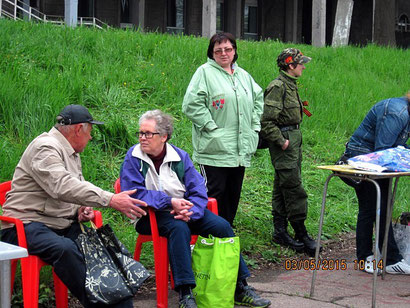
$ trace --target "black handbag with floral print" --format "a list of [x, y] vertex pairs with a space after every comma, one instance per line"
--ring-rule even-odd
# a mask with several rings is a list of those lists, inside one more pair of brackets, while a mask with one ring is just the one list
[[148, 271], [147, 271], [142, 264], [134, 260], [132, 256], [123, 244], [118, 240], [110, 226], [107, 224], [96, 230], [102, 240], [110, 255], [120, 271], [121, 271], [125, 279], [127, 284], [131, 289], [134, 295], [141, 285], [150, 275]]
[[91, 228], [84, 227], [81, 223], [82, 232], [78, 237], [76, 241], [81, 252], [83, 253], [86, 266], [86, 272], [85, 287], [88, 299], [93, 303], [114, 304], [129, 298], [133, 297], [139, 287], [149, 276], [149, 272], [138, 262], [132, 259], [131, 255], [121, 242], [117, 239], [109, 225], [106, 225], [97, 230], [95, 226]]

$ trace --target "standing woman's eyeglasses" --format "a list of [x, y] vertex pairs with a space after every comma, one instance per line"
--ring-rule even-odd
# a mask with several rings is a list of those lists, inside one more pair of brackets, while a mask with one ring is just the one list
[[151, 132], [147, 132], [137, 131], [136, 133], [137, 137], [142, 138], [144, 135], [146, 139], [152, 139], [154, 135], [158, 135], [161, 133], [155, 132], [156, 133]]
[[233, 48], [223, 48], [225, 49], [220, 49], [214, 50], [214, 53], [217, 55], [222, 55], [223, 52], [225, 52], [225, 54], [231, 53], [233, 50]]

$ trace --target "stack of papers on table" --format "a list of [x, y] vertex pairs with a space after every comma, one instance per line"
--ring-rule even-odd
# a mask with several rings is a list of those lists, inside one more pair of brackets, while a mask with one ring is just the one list
[[387, 171], [392, 172], [410, 172], [410, 149], [407, 149], [401, 146], [396, 147], [363, 155], [356, 156], [348, 159], [348, 164], [357, 169], [378, 172], [382, 172]]

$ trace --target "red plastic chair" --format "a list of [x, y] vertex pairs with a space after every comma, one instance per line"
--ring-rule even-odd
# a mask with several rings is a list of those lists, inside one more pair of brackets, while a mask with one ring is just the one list
[[[140, 260], [141, 251], [143, 243], [153, 241], [155, 271], [155, 275], [157, 292], [157, 308], [168, 308], [168, 285], [169, 277], [171, 277], [171, 288], [173, 288], [173, 282], [172, 275], [170, 275], [169, 264], [169, 260], [167, 248], [167, 238], [159, 235], [155, 213], [155, 211], [152, 207], [148, 207], [151, 230], [151, 235], [146, 235], [138, 234], [134, 255], [134, 259], [138, 261]], [[207, 208], [216, 215], [218, 215], [217, 201], [213, 198], [209, 198], [208, 201]], [[118, 178], [114, 185], [115, 192], [117, 193], [121, 192], [120, 181]], [[199, 235], [191, 235], [191, 244], [195, 244], [195, 243]]]
[[[13, 288], [17, 263], [19, 259], [21, 263], [24, 308], [38, 308], [39, 280], [40, 271], [43, 266], [50, 266], [38, 257], [30, 254], [28, 257], [17, 259], [11, 261], [11, 290]], [[54, 272], [54, 268], [53, 270], [54, 286], [55, 290], [56, 308], [68, 308], [68, 292], [67, 288]], [[27, 248], [25, 233], [23, 224], [21, 220], [15, 218], [0, 216], [0, 221], [12, 223], [16, 226], [18, 240], [18, 244], [20, 247]], [[5, 195], [11, 188], [11, 181], [0, 183], [0, 207], [5, 203]], [[93, 221], [97, 227], [102, 227], [102, 216], [100, 211], [94, 211], [95, 217]]]

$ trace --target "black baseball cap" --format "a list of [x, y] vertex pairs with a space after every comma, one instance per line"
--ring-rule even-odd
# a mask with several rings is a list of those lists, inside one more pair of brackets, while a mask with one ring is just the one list
[[65, 107], [64, 108], [57, 117], [56, 119], [59, 124], [68, 125], [76, 124], [81, 123], [88, 123], [100, 125], [105, 123], [104, 122], [96, 121], [94, 121], [92, 117], [87, 108], [81, 105], [77, 105], [73, 104]]

